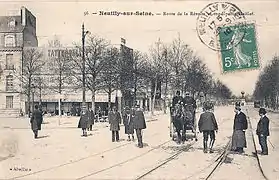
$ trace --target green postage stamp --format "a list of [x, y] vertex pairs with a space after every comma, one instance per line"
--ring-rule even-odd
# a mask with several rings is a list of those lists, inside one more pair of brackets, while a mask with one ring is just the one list
[[221, 27], [219, 29], [219, 41], [221, 49], [221, 54], [222, 68], [224, 73], [238, 70], [242, 70], [255, 69], [260, 67], [258, 53], [256, 37], [255, 24], [251, 23], [252, 24], [241, 24], [229, 26]]

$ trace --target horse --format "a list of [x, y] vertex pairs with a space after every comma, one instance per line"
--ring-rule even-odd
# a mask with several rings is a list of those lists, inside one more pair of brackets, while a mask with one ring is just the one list
[[[180, 143], [182, 139], [183, 143], [185, 141], [186, 129], [186, 125], [187, 121], [186, 119], [187, 115], [182, 104], [176, 104], [172, 112], [173, 122], [172, 122], [176, 130], [177, 135], [177, 139], [178, 143]], [[182, 135], [181, 133], [182, 130]]]

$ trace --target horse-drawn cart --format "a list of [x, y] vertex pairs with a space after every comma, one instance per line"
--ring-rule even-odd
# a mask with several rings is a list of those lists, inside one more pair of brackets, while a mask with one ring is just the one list
[[[190, 139], [193, 140], [193, 137], [197, 142], [197, 124], [195, 114], [195, 110], [192, 105], [188, 105], [178, 104], [176, 106], [170, 109], [170, 136], [172, 139], [173, 140], [178, 140], [179, 143], [182, 140], [183, 143], [186, 140]], [[190, 134], [187, 134], [187, 131], [191, 131], [192, 135], [189, 139], [189, 137]]]

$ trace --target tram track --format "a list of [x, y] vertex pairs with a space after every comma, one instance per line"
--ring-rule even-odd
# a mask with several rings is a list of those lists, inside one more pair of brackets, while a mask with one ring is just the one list
[[[17, 179], [33, 175], [52, 170], [57, 169], [61, 167], [80, 162], [80, 161], [85, 160], [98, 155], [106, 153], [130, 144], [134, 142], [129, 142], [113, 148], [97, 153], [79, 159], [74, 161], [62, 164], [38, 171], [23, 175], [11, 178], [12, 179]], [[93, 172], [87, 174], [87, 175], [77, 178], [78, 179], [84, 179], [91, 176], [104, 172], [116, 167], [127, 163], [140, 158], [149, 153], [161, 147], [172, 140], [168, 140], [145, 152], [125, 160], [120, 162]], [[194, 141], [188, 144], [188, 143], [183, 147], [177, 152], [171, 155], [153, 168], [152, 169], [136, 178], [137, 179], [141, 179], [157, 169], [158, 169], [169, 162], [173, 160], [178, 156], [184, 152], [190, 149], [196, 142], [197, 141]], [[215, 161], [216, 162], [225, 158], [223, 158], [225, 151], [223, 151], [218, 157]], [[151, 135], [152, 138], [160, 133], [156, 133]], [[223, 123], [223, 122], [224, 121], [220, 122]], [[147, 138], [149, 137], [148, 135]]]
[[[249, 115], [248, 110], [246, 110], [247, 120], [250, 127], [250, 129], [249, 127], [252, 137], [253, 145], [253, 149], [255, 153], [254, 154], [255, 157], [257, 162], [257, 166], [261, 173], [262, 177], [266, 180], [268, 180], [268, 179], [265, 174], [262, 168], [259, 157], [258, 157], [256, 145], [255, 141], [255, 137], [254, 137], [252, 124]], [[218, 168], [220, 168], [222, 164], [223, 164], [227, 157], [230, 152], [230, 148], [226, 148], [224, 152], [221, 155], [216, 164], [210, 172], [205, 179], [207, 180], [211, 179], [214, 175]], [[231, 143], [232, 138], [229, 143], [231, 144]], [[226, 147], [230, 147], [232, 146], [228, 146]]]
[[113, 168], [127, 163], [142, 157], [145, 155], [146, 155], [153, 151], [158, 149], [164, 145], [172, 141], [173, 140], [169, 140], [167, 141], [166, 141], [160, 144], [156, 147], [149, 150], [145, 152], [133, 157], [126, 160], [118, 163], [106, 168], [104, 168], [100, 170], [92, 172], [84, 176], [77, 178], [76, 180], [84, 179], [91, 176], [96, 175], [102, 172], [104, 172]]
[[165, 159], [164, 159], [162, 163], [160, 163], [153, 168], [149, 170], [143, 174], [137, 177], [135, 180], [138, 180], [143, 178], [151, 173], [164, 165], [173, 160], [178, 156], [184, 152], [189, 150], [197, 141], [195, 141], [191, 142], [190, 144], [188, 144], [181, 149], [177, 152]]
[[254, 152], [254, 154], [256, 158], [258, 166], [259, 169], [262, 175], [265, 180], [269, 180], [268, 179], [263, 170], [262, 167], [257, 151], [256, 143], [255, 142], [255, 138], [253, 132], [253, 127], [249, 116], [249, 112], [247, 108], [246, 112], [247, 110], [247, 120], [250, 126], [250, 128], [252, 136], [253, 143], [254, 149], [255, 154]]
[[[130, 141], [130, 142], [117, 146], [113, 148], [110, 148], [106, 150], [96, 153], [80, 158], [69, 162], [64, 163], [54, 166], [40, 170], [36, 171], [26, 174], [18, 176], [12, 178], [8, 178], [9, 180], [13, 179], [17, 179], [30, 176], [53, 170], [58, 169], [62, 167], [78, 163], [79, 162], [86, 160], [90, 158], [97, 157], [99, 155], [100, 155], [116, 150], [129, 145], [135, 143], [134, 141]], [[155, 133], [151, 135], [149, 136], [151, 137], [147, 136], [147, 138], [153, 137], [155, 137], [161, 134], [159, 133]], [[153, 122], [149, 120], [149, 121], [147, 120], [147, 122]], [[164, 143], [166, 143], [170, 141], [170, 140], [166, 142]], [[105, 128], [100, 128], [103, 129]]]
[[[165, 165], [173, 160], [177, 157], [184, 152], [189, 150], [193, 145], [197, 143], [197, 141], [194, 141], [192, 142], [181, 149], [167, 158], [165, 159], [160, 163], [143, 174], [137, 177], [135, 180], [139, 180], [144, 178], [145, 177], [149, 175], [153, 172]], [[226, 151], [225, 149], [221, 154], [221, 155], [218, 156], [216, 160], [207, 167], [206, 168], [210, 167], [215, 162], [222, 158], [224, 155]], [[226, 149], [228, 145], [229, 146], [231, 142], [231, 137], [230, 140], [227, 144], [225, 148]], [[220, 125], [226, 122], [227, 118], [226, 120], [224, 120], [218, 125]]]

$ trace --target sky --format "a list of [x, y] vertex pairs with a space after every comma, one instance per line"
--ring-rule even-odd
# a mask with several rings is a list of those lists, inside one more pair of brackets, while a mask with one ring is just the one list
[[[181, 39], [191, 47], [198, 56], [200, 56], [212, 72], [215, 78], [219, 78], [223, 82], [230, 88], [235, 95], [240, 95], [240, 91], [244, 91], [248, 94], [252, 94], [254, 89], [255, 83], [262, 68], [271, 60], [273, 56], [278, 54], [279, 50], [278, 45], [279, 37], [278, 33], [279, 27], [279, 1], [256, 1], [246, 0], [230, 1], [242, 10], [242, 12], [253, 12], [253, 15], [247, 15], [245, 20], [255, 22], [257, 35], [257, 44], [259, 51], [259, 56], [261, 65], [261, 69], [246, 71], [240, 71], [223, 74], [220, 64], [219, 52], [211, 49], [201, 42], [198, 37], [196, 28], [197, 16], [164, 16], [160, 15], [156, 16], [100, 16], [98, 11], [142, 11], [155, 13], [172, 12], [176, 13], [181, 12], [196, 12], [198, 13], [212, 1], [128, 1], [69, 1], [60, 1], [55, 2], [51, 1], [0, 1], [0, 15], [6, 15], [19, 14], [21, 6], [24, 6], [32, 12], [37, 18], [37, 34], [39, 42], [39, 46], [43, 46], [56, 35], [65, 46], [72, 46], [73, 42], [81, 42], [81, 26], [84, 21], [85, 28], [93, 34], [97, 34], [111, 41], [112, 44], [120, 44], [120, 37], [126, 38], [126, 45], [132, 48], [144, 52], [148, 52], [151, 45], [159, 39], [163, 42], [169, 43], [180, 34]], [[83, 16], [87, 10], [91, 15]], [[97, 11], [97, 15], [91, 14]]]

